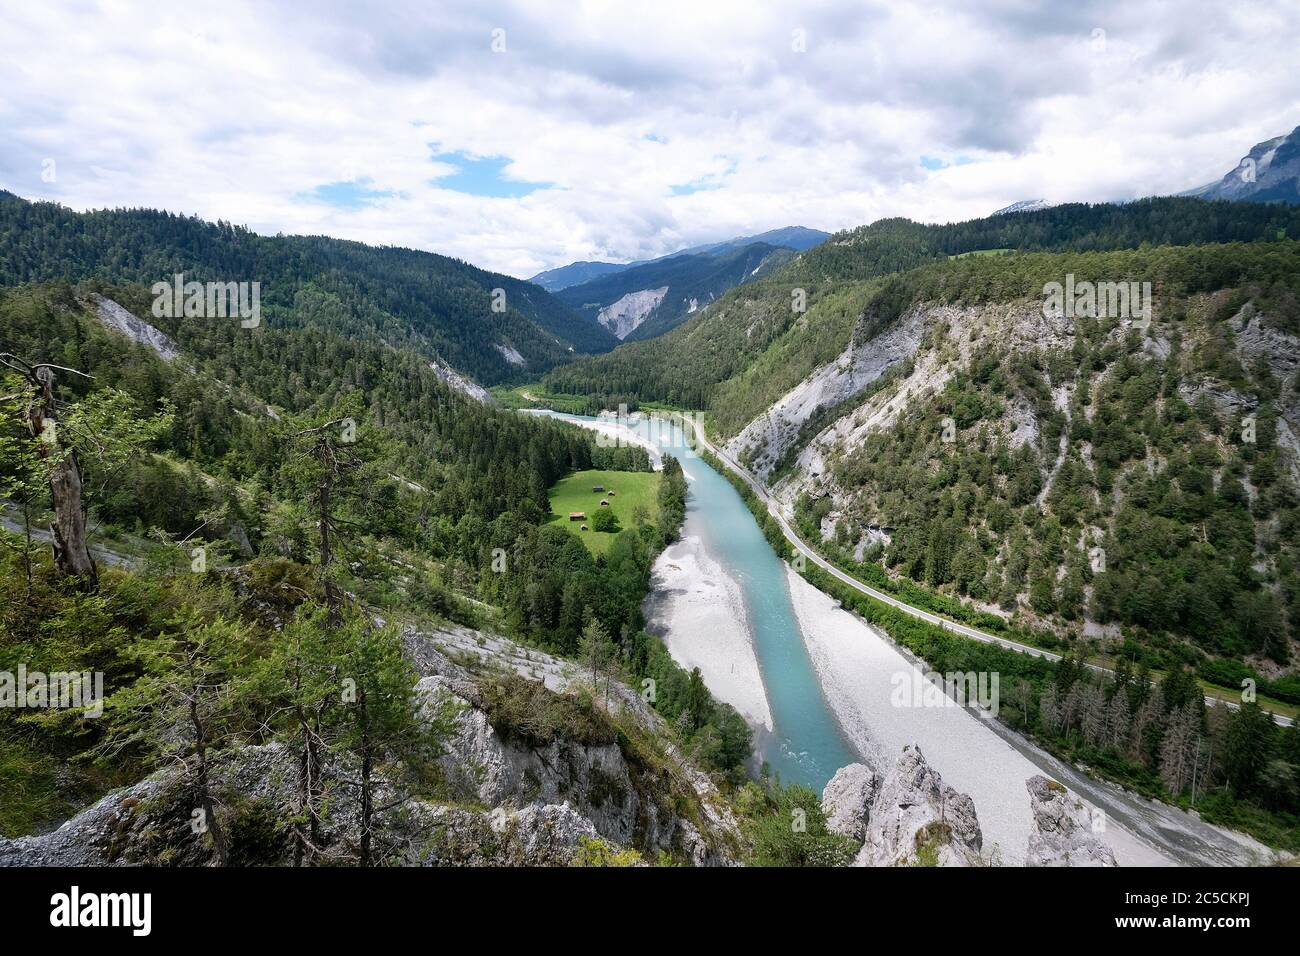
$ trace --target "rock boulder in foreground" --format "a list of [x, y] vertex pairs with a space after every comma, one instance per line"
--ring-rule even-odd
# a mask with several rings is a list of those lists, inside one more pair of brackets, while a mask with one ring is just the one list
[[855, 866], [906, 866], [910, 865], [981, 866], [982, 836], [972, 798], [944, 784], [940, 775], [927, 763], [918, 746], [908, 745], [890, 772], [880, 776], [861, 763], [841, 768], [823, 792], [823, 805], [830, 830], [864, 841], [854, 862]]
[[1062, 785], [1038, 774], [1026, 781], [1035, 826], [1029, 837], [1026, 865], [1037, 867], [1100, 867], [1117, 865], [1113, 852], [1092, 830], [1090, 814], [1087, 808]]

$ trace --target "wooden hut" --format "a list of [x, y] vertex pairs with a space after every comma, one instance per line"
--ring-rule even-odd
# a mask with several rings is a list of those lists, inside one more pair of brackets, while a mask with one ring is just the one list
[[569, 512], [569, 521], [581, 521], [586, 519], [585, 512]]

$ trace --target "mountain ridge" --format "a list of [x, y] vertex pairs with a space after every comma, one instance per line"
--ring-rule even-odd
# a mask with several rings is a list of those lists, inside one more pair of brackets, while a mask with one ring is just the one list
[[602, 261], [582, 260], [537, 273], [527, 280], [554, 292], [604, 276], [638, 267], [662, 262], [679, 256], [705, 253], [718, 254], [735, 250], [755, 242], [802, 251], [824, 241], [832, 234], [802, 226], [787, 226], [748, 236], [734, 237], [730, 239], [693, 246], [657, 257], [621, 263]]
[[607, 325], [611, 309], [632, 297], [642, 303], [643, 307], [632, 322], [619, 322], [620, 339], [629, 341], [653, 338], [670, 330], [732, 288], [760, 278], [788, 262], [797, 252], [761, 242], [715, 252], [684, 253], [604, 276], [562, 290], [555, 295], [581, 314], [591, 316]]
[[261, 286], [260, 302], [269, 322], [318, 322], [393, 343], [403, 342], [417, 347], [431, 361], [440, 361], [486, 386], [537, 374], [569, 360], [574, 353], [608, 351], [618, 340], [603, 328], [532, 283], [484, 270], [458, 259], [401, 247], [379, 247], [321, 236], [263, 236], [229, 223], [147, 209], [118, 209], [79, 213], [54, 203], [30, 202], [8, 192], [0, 194], [0, 285], [57, 280], [78, 281], [91, 278], [152, 284], [181, 274], [194, 281], [257, 281]]
[[1258, 143], [1228, 172], [1219, 179], [1179, 194], [1207, 199], [1219, 199], [1300, 204], [1300, 125], [1295, 130]]

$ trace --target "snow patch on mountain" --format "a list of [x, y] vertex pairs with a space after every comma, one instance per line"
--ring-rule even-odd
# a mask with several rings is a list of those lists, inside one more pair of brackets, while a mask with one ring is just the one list
[[1056, 204], [1040, 198], [1018, 201], [994, 211], [990, 216], [1036, 211], [1053, 207]]

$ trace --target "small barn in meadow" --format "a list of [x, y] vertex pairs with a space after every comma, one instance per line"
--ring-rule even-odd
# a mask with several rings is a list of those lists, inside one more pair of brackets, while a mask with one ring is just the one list
[[605, 507], [609, 507], [610, 502], [606, 499], [602, 499], [600, 502], [600, 506]]
[[602, 485], [595, 485], [592, 489], [593, 493], [603, 493], [605, 490]]
[[569, 512], [569, 521], [581, 521], [586, 519], [585, 512]]
[[606, 494], [610, 497], [616, 496], [616, 492], [613, 490], [609, 490]]

